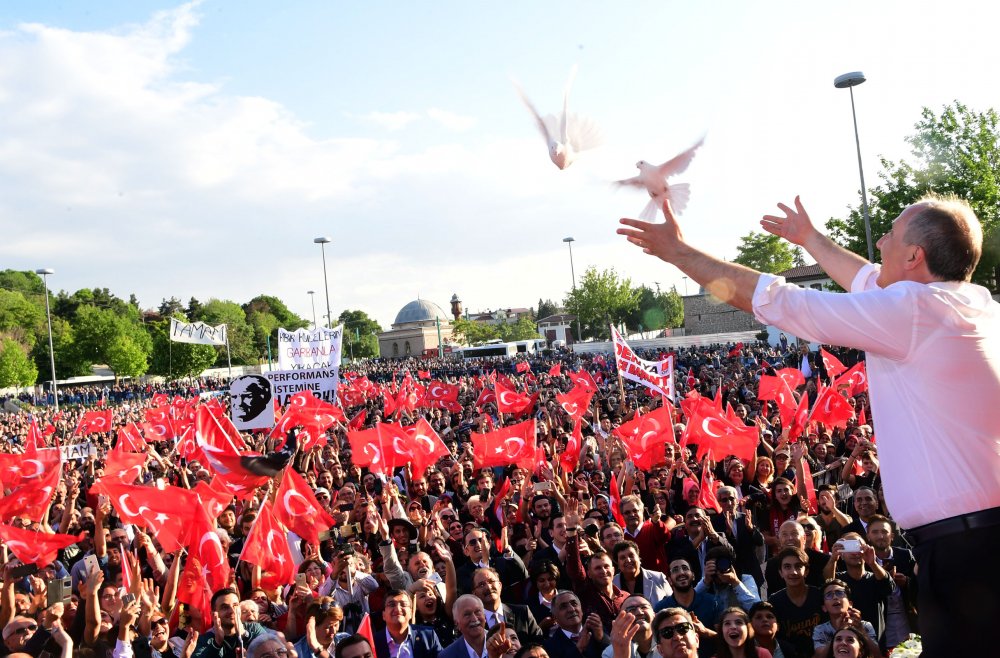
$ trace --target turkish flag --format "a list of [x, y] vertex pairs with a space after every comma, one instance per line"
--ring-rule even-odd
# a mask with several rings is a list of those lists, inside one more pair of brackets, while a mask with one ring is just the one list
[[244, 562], [257, 565], [261, 568], [260, 586], [267, 590], [275, 590], [282, 586], [293, 582], [296, 570], [295, 562], [288, 545], [286, 532], [279, 523], [272, 509], [272, 504], [268, 503], [262, 506], [256, 519], [247, 537], [239, 559]]
[[699, 490], [699, 496], [696, 502], [696, 506], [704, 510], [714, 509], [717, 513], [721, 513], [721, 507], [717, 499], [715, 489], [715, 479], [707, 465], [707, 461], [711, 460], [711, 449], [706, 456], [707, 458], [703, 465]]
[[383, 418], [389, 418], [394, 414], [399, 407], [395, 397], [390, 392], [387, 387], [383, 392]]
[[78, 535], [55, 534], [39, 532], [6, 525], [0, 525], [0, 537], [5, 543], [9, 550], [24, 564], [35, 564], [41, 569], [55, 561], [60, 550], [82, 540], [86, 535], [82, 533]]
[[196, 419], [196, 442], [209, 468], [242, 500], [252, 495], [253, 490], [266, 484], [270, 478], [265, 475], [259, 475], [244, 468], [241, 461], [242, 456], [258, 456], [258, 453], [244, 452], [246, 448], [238, 431], [227, 416], [217, 417], [206, 404], [198, 408]]
[[426, 389], [421, 405], [432, 408], [444, 408], [457, 413], [462, 411], [462, 408], [458, 401], [458, 396], [460, 391], [459, 386], [445, 383], [436, 380], [429, 383]]
[[203, 481], [199, 481], [195, 487], [191, 490], [198, 498], [201, 506], [205, 508], [210, 518], [215, 519], [219, 517], [225, 508], [233, 502], [233, 493], [227, 489], [221, 481], [217, 480], [218, 476], [215, 476], [216, 485], [223, 488], [219, 489]]
[[809, 408], [808, 396], [804, 392], [800, 399], [794, 414], [789, 431], [788, 436], [790, 442], [796, 442], [806, 430], [806, 426], [809, 416]]
[[133, 484], [141, 475], [142, 469], [146, 463], [148, 456], [144, 453], [127, 452], [120, 450], [112, 450], [107, 453], [104, 470], [104, 477], [120, 481], [124, 484]]
[[306, 431], [301, 435], [302, 443], [301, 450], [306, 453], [315, 446], [320, 438], [325, 434], [326, 430], [337, 422], [346, 422], [346, 417], [341, 409], [320, 399], [310, 391], [301, 391], [291, 397], [286, 411], [280, 418], [269, 436], [282, 438], [281, 443], [275, 449], [283, 447], [288, 432], [297, 427], [301, 427]]
[[247, 450], [247, 446], [238, 430], [226, 414], [216, 414], [217, 406], [206, 404], [198, 407], [196, 412], [195, 423], [196, 439], [204, 451], [206, 445], [215, 451], [227, 454], [238, 455]]
[[729, 351], [728, 356], [731, 358], [735, 358], [740, 356], [744, 346], [742, 342], [738, 343]]
[[140, 427], [135, 423], [129, 423], [117, 430], [117, 441], [114, 447], [114, 450], [126, 451], [138, 453], [143, 453], [147, 450], [148, 444], [142, 435]]
[[569, 377], [574, 383], [575, 387], [583, 388], [593, 393], [598, 393], [598, 386], [587, 370], [581, 368], [581, 370], [575, 373], [571, 373]]
[[146, 436], [154, 440], [164, 440], [174, 438], [176, 434], [170, 411], [170, 407], [159, 407], [145, 410], [145, 416], [146, 422], [141, 425]]
[[431, 378], [431, 374], [429, 371], [423, 370], [418, 370], [417, 373], [417, 377], [420, 379], [430, 380]]
[[83, 415], [77, 428], [77, 434], [84, 436], [94, 433], [109, 432], [112, 428], [112, 410], [108, 409], [103, 411], [86, 411]]
[[362, 408], [349, 422], [347, 427], [351, 430], [359, 430], [364, 427], [364, 425], [367, 415], [367, 410]]
[[348, 430], [347, 436], [352, 452], [352, 464], [361, 467], [367, 466], [374, 472], [384, 472], [384, 459], [380, 434], [377, 426], [363, 430]]
[[320, 532], [327, 530], [335, 524], [334, 519], [320, 505], [311, 489], [302, 477], [292, 469], [288, 468], [285, 472], [274, 500], [274, 515], [287, 528], [313, 545], [318, 545]]
[[190, 490], [168, 485], [163, 491], [153, 487], [132, 485], [102, 478], [93, 485], [91, 491], [106, 495], [122, 520], [126, 523], [137, 525], [148, 530], [150, 535], [155, 535], [165, 552], [173, 552], [185, 545], [187, 529], [194, 521], [195, 509], [200, 507], [198, 499]]
[[163, 393], [159, 393], [152, 396], [151, 403], [152, 406], [157, 407], [168, 405], [170, 401], [168, 396]]
[[[674, 442], [673, 419], [670, 407], [665, 404], [651, 412], [643, 415], [638, 414], [630, 421], [621, 425], [613, 430], [613, 434], [619, 437], [627, 448], [629, 458], [638, 465], [637, 459], [646, 462], [652, 459], [658, 454], [660, 460], [665, 460], [665, 450], [661, 447], [667, 443]], [[652, 452], [658, 445], [660, 448], [658, 453]]]
[[46, 443], [44, 437], [38, 427], [35, 417], [31, 416], [30, 422], [25, 444], [25, 449], [26, 451], [39, 449], [45, 447]]
[[858, 412], [858, 416], [857, 425], [859, 426], [867, 424], [867, 421], [865, 408], [862, 403]]
[[557, 363], [549, 369], [548, 374], [551, 377], [561, 376], [561, 364]]
[[758, 400], [775, 400], [781, 419], [782, 426], [786, 426], [790, 423], [795, 412], [797, 402], [791, 389], [784, 378], [776, 376], [761, 375], [758, 390]]
[[35, 522], [40, 522], [45, 515], [52, 500], [55, 489], [59, 483], [62, 469], [54, 468], [37, 477], [31, 479], [23, 478], [21, 484], [0, 500], [0, 519], [27, 518]]
[[420, 417], [415, 425], [404, 428], [411, 441], [411, 477], [420, 477], [425, 473], [428, 467], [434, 464], [442, 457], [449, 454], [449, 450], [442, 440], [425, 418]]
[[210, 606], [210, 598], [213, 591], [206, 577], [206, 570], [199, 561], [196, 555], [188, 554], [177, 587], [177, 601], [186, 605], [201, 616], [203, 632], [211, 626], [212, 614]]
[[864, 361], [860, 361], [848, 370], [834, 382], [833, 388], [840, 389], [846, 386], [848, 394], [853, 397], [867, 390], [868, 390], [868, 378]]
[[498, 380], [495, 386], [497, 401], [498, 412], [502, 414], [511, 414], [517, 417], [531, 411], [538, 396], [531, 396], [523, 395], [509, 388]]
[[612, 515], [614, 519], [623, 529], [627, 527], [625, 520], [621, 511], [621, 492], [616, 475], [613, 471], [610, 479], [609, 492], [610, 506]]
[[568, 394], [556, 394], [556, 400], [562, 410], [575, 422], [580, 423], [583, 417], [589, 409], [593, 393], [585, 387], [575, 386]]
[[210, 592], [214, 592], [218, 590], [229, 586], [231, 570], [229, 566], [228, 559], [215, 528], [213, 521], [203, 507], [196, 505], [194, 512], [194, 520], [189, 526], [186, 543], [189, 555], [195, 556], [202, 567]]
[[477, 409], [482, 410], [482, 407], [490, 403], [496, 404], [496, 393], [490, 388], [483, 388], [475, 404]]
[[359, 634], [366, 638], [370, 646], [373, 655], [375, 655], [376, 647], [369, 613], [366, 612], [359, 625], [357, 632]]
[[38, 450], [29, 450], [22, 454], [0, 453], [0, 482], [4, 489], [13, 489], [29, 482], [43, 477], [53, 471], [61, 471], [61, 454], [59, 448], [43, 448]]
[[820, 350], [820, 356], [827, 374], [829, 378], [833, 378], [847, 370], [847, 369], [840, 360], [821, 347]]
[[810, 420], [835, 427], [839, 426], [846, 427], [847, 422], [854, 418], [854, 411], [837, 387], [826, 387], [820, 386], [816, 402]]
[[565, 472], [570, 473], [576, 470], [579, 463], [583, 440], [581, 427], [581, 423], [578, 419], [574, 424], [573, 430], [567, 440], [567, 444], [565, 449], [559, 457], [560, 466]]
[[505, 466], [513, 464], [525, 465], [530, 470], [535, 465], [536, 431], [536, 422], [534, 418], [521, 423], [501, 428], [493, 432], [484, 434], [473, 433], [471, 437], [473, 446], [474, 468], [478, 469], [495, 466]]
[[515, 371], [519, 373], [523, 373], [528, 372], [531, 370], [530, 364], [525, 361], [519, 361], [515, 366]]
[[732, 422], [716, 409], [713, 402], [700, 398], [694, 408], [689, 423], [689, 440], [698, 443], [698, 460], [710, 449], [716, 454], [722, 456], [734, 455], [746, 462], [752, 462], [755, 458], [757, 445], [759, 440], [757, 427]]
[[792, 391], [805, 384], [805, 377], [799, 369], [795, 368], [785, 368], [777, 371], [775, 374], [785, 380], [789, 387]]

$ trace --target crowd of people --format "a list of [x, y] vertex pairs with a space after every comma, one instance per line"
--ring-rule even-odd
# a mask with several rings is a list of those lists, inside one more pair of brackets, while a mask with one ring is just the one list
[[[672, 436], [650, 469], [636, 467], [616, 428], [669, 402], [628, 381], [620, 385], [611, 355], [551, 354], [511, 359], [356, 362], [350, 374], [385, 386], [413, 373], [459, 386], [461, 411], [419, 407], [392, 417], [406, 427], [423, 416], [451, 451], [422, 474], [404, 466], [382, 476], [353, 463], [347, 425], [331, 426], [324, 446], [296, 452], [291, 464], [335, 523], [313, 543], [288, 534], [297, 563], [294, 581], [262, 587], [260, 569], [239, 557], [261, 507], [276, 491], [273, 482], [228, 501], [212, 521], [233, 573], [231, 582], [211, 593], [209, 617], [195, 606], [177, 603], [190, 550], [165, 551], [157, 534], [125, 522], [115, 506], [93, 489], [118, 438], [114, 431], [87, 435], [94, 456], [62, 466], [62, 476], [41, 519], [4, 519], [17, 527], [79, 536], [42, 569], [29, 574], [11, 551], [6, 554], [0, 612], [5, 654], [280, 658], [472, 656], [566, 656], [611, 657], [881, 655], [919, 629], [914, 593], [914, 559], [883, 501], [875, 436], [865, 393], [849, 399], [857, 415], [840, 428], [809, 424], [800, 437], [790, 437], [774, 403], [756, 399], [760, 375], [802, 366], [803, 350], [763, 344], [682, 349], [675, 353], [678, 400], [696, 394], [718, 400], [760, 436], [753, 461], [719, 455], [716, 461], [697, 460], [679, 408]], [[0, 416], [5, 451], [23, 453], [32, 422], [49, 429], [47, 442], [70, 443], [85, 411], [111, 408], [116, 428], [141, 420], [158, 392], [189, 396], [221, 385], [219, 381], [128, 388], [128, 396], [89, 395], [79, 404]], [[475, 405], [493, 372], [539, 399], [531, 411], [547, 459], [532, 470], [513, 465], [476, 469], [471, 448], [473, 435], [516, 421], [498, 414], [494, 403]], [[214, 478], [213, 464], [177, 458], [174, 440], [151, 443], [137, 483], [189, 488]], [[559, 457], [575, 427], [555, 396], [573, 389], [573, 373], [588, 372], [598, 389], [582, 422], [583, 443], [577, 469], [562, 470]], [[384, 396], [374, 395], [344, 412], [364, 429], [384, 420]], [[800, 391], [815, 402], [816, 384], [827, 379], [822, 360], [806, 352], [811, 377]], [[48, 590], [68, 576], [72, 593], [63, 603]], [[259, 433], [243, 437], [263, 454], [276, 447]], [[832, 350], [848, 366], [861, 357], [857, 352]]]

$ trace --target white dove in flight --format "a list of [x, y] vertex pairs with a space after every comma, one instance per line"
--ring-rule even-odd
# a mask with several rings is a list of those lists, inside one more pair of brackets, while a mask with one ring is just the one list
[[585, 116], [569, 113], [568, 108], [569, 91], [576, 74], [577, 66], [573, 66], [564, 93], [562, 114], [557, 117], [551, 114], [542, 118], [516, 81], [512, 81], [518, 94], [533, 116], [548, 145], [550, 159], [560, 170], [564, 170], [574, 162], [580, 152], [599, 146], [601, 142], [600, 130], [593, 120]]
[[667, 179], [686, 170], [693, 159], [697, 150], [703, 144], [704, 136], [696, 144], [670, 160], [658, 166], [653, 165], [643, 160], [635, 163], [640, 173], [635, 177], [616, 181], [616, 184], [622, 186], [626, 185], [645, 188], [651, 198], [649, 202], [638, 217], [645, 220], [655, 219], [658, 209], [662, 209], [664, 201], [669, 199], [674, 213], [679, 216], [686, 206], [690, 196], [690, 189], [687, 183], [668, 184]]

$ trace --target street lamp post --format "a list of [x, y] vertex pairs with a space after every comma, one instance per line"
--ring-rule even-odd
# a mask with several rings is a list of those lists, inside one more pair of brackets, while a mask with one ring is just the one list
[[[576, 240], [572, 237], [567, 237], [562, 240], [568, 245], [571, 268], [572, 288], [575, 293], [576, 290], [575, 269], [574, 267], [572, 249], [572, 243]], [[577, 319], [577, 342], [581, 341], [579, 317]]]
[[687, 282], [689, 277], [685, 276], [681, 276], [684, 282], [685, 296], [689, 295], [688, 294], [688, 289]]
[[48, 329], [48, 337], [50, 352], [50, 359], [52, 383], [52, 390], [55, 412], [58, 413], [59, 409], [56, 378], [56, 371], [55, 367], [51, 317], [47, 286], [47, 275], [54, 274], [54, 270], [49, 268], [42, 268], [34, 271], [43, 278], [43, 283], [45, 295], [45, 300]]
[[306, 292], [310, 296], [313, 316], [314, 320], [314, 329], [317, 328], [317, 322], [315, 306], [315, 301], [314, 297], [315, 291], [310, 290]]
[[861, 185], [862, 206], [869, 263], [874, 261], [873, 245], [871, 234], [870, 219], [863, 170], [853, 91], [853, 87], [863, 83], [867, 80], [862, 72], [858, 71], [840, 75], [833, 81], [837, 89], [848, 88], [850, 93], [852, 112]]
[[323, 264], [324, 282], [326, 302], [327, 318], [327, 328], [330, 328], [330, 324], [332, 321], [330, 309], [329, 294], [325, 256], [325, 245], [331, 242], [330, 238], [326, 237], [318, 237], [314, 239], [314, 243], [320, 244], [321, 248]]

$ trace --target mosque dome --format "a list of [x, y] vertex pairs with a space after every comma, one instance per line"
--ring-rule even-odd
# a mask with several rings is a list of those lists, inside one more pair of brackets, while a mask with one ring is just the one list
[[434, 303], [427, 300], [418, 299], [408, 303], [400, 309], [393, 323], [393, 326], [412, 323], [433, 322], [438, 318], [447, 324], [449, 317], [441, 307]]

